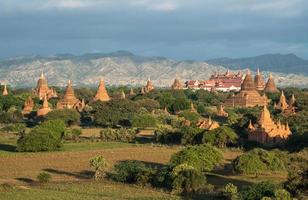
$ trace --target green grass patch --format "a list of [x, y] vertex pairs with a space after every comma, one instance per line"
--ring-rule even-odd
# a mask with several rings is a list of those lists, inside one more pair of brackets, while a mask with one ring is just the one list
[[3, 190], [0, 189], [0, 200], [4, 200], [8, 199], [15, 200], [37, 200], [41, 199], [48, 200], [90, 200], [113, 199], [133, 199], [137, 200], [154, 199], [181, 199], [180, 197], [176, 196], [151, 188], [140, 187], [132, 185], [127, 185], [105, 181], [103, 182], [94, 182], [72, 183], [53, 183], [41, 186], [35, 186], [27, 188], [20, 188], [16, 187]]
[[136, 144], [129, 143], [113, 142], [83, 142], [79, 143], [65, 143], [62, 149], [64, 151], [84, 151], [91, 150], [108, 149], [122, 148], [129, 147], [135, 147], [138, 145]]

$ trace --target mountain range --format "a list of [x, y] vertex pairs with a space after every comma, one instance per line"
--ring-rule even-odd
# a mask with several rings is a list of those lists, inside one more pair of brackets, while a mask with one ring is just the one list
[[271, 71], [278, 85], [282, 87], [285, 86], [308, 87], [308, 66], [306, 61], [292, 54], [283, 55], [279, 54], [270, 54], [248, 58], [235, 59], [227, 58], [222, 58], [205, 61], [179, 61], [162, 57], [147, 57], [135, 55], [129, 52], [123, 51], [119, 51], [107, 54], [99, 53], [94, 53], [81, 55], [61, 54], [53, 56], [34, 56], [11, 58], [0, 61], [0, 82], [7, 83], [15, 87], [34, 87], [39, 76], [42, 71], [48, 79], [49, 85], [65, 86], [68, 80], [72, 80], [74, 85], [81, 86], [92, 86], [97, 85], [100, 78], [104, 78], [106, 84], [113, 85], [144, 85], [149, 77], [157, 86], [170, 86], [175, 78], [179, 78], [183, 82], [187, 80], [203, 80], [207, 78], [216, 71], [223, 72], [228, 69], [235, 70], [248, 68], [255, 70], [259, 67], [263, 72], [266, 79]]

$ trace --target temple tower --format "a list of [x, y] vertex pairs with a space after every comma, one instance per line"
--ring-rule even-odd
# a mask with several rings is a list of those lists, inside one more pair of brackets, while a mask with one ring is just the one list
[[281, 91], [281, 94], [279, 102], [276, 106], [276, 108], [282, 110], [282, 111], [286, 110], [289, 106], [286, 100], [286, 98], [283, 91]]
[[7, 85], [5, 83], [4, 86], [2, 94], [3, 96], [7, 96], [8, 94]]
[[30, 95], [28, 98], [24, 103], [23, 109], [22, 112], [23, 115], [28, 114], [33, 110], [34, 104], [33, 100]]
[[149, 92], [153, 90], [154, 90], [154, 86], [151, 80], [149, 79], [148, 78], [145, 88], [145, 92]]
[[278, 92], [278, 89], [277, 88], [273, 77], [272, 74], [270, 74], [264, 90], [266, 92], [270, 93], [274, 93]]
[[183, 87], [179, 79], [176, 78], [174, 81], [175, 82], [171, 85], [171, 89], [175, 90], [179, 90], [183, 89]]
[[97, 92], [94, 98], [94, 101], [100, 100], [101, 101], [109, 101], [110, 99], [110, 98], [105, 87], [105, 85], [103, 79], [101, 79], [99, 84]]
[[258, 68], [256, 75], [255, 76], [254, 82], [257, 90], [259, 91], [263, 91], [265, 86], [264, 81], [262, 75], [259, 70]]
[[60, 100], [58, 101], [57, 105], [57, 109], [61, 109], [65, 108], [72, 109], [72, 108], [80, 110], [81, 108], [82, 110], [82, 102], [78, 99], [75, 97], [74, 90], [72, 86], [71, 81], [69, 80], [67, 85], [64, 97]]
[[44, 116], [51, 111], [51, 107], [50, 109], [49, 104], [46, 96], [45, 95], [42, 107], [37, 111], [37, 116]]
[[43, 72], [42, 72], [38, 81], [37, 82], [37, 87], [33, 90], [34, 94], [39, 97], [40, 100], [42, 100], [46, 95], [48, 99], [53, 97], [57, 97], [57, 95], [56, 91], [51, 88], [48, 87], [48, 83], [46, 78]]

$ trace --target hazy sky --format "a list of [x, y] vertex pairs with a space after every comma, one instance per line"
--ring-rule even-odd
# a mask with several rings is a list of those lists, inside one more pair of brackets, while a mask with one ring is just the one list
[[294, 53], [303, 58], [308, 58], [308, 0], [0, 0], [0, 58], [33, 54], [48, 55], [60, 53], [68, 53], [79, 54], [93, 52], [110, 52], [118, 50], [127, 50], [139, 55], [152, 56], [163, 56], [178, 59], [196, 59], [201, 60], [218, 57], [238, 57], [253, 56], [268, 53]]

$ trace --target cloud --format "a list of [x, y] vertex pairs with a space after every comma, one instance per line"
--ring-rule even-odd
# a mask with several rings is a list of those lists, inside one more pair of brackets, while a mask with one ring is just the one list
[[52, 8], [67, 9], [72, 9], [83, 8], [90, 7], [94, 3], [89, 1], [75, 0], [54, 0], [52, 1], [47, 1], [40, 7], [43, 8], [48, 9]]

